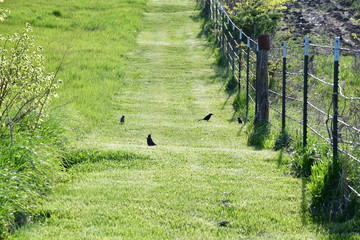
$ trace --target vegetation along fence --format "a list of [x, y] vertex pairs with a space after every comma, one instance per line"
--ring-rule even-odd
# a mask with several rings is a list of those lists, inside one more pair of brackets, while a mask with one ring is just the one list
[[[360, 87], [360, 50], [349, 49], [340, 47], [340, 38], [335, 38], [333, 43], [317, 39], [310, 39], [307, 35], [302, 43], [284, 42], [269, 49], [267, 66], [268, 70], [268, 88], [264, 94], [268, 94], [269, 122], [273, 128], [293, 139], [300, 139], [304, 149], [324, 145], [335, 166], [342, 160], [341, 169], [341, 184], [344, 192], [360, 197]], [[215, 0], [204, 1], [205, 11], [211, 22], [216, 42], [225, 58], [228, 73], [230, 77], [228, 87], [238, 94], [239, 99], [245, 100], [244, 108], [238, 111], [247, 121], [256, 115], [257, 107], [256, 80], [259, 73], [259, 39], [255, 40], [246, 34], [234, 23], [222, 4]], [[248, 109], [255, 109], [255, 114], [250, 113]]]

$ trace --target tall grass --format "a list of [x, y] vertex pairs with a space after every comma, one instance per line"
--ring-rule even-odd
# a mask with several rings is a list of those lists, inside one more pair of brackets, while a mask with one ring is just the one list
[[43, 215], [39, 207], [43, 198], [51, 189], [54, 182], [61, 174], [61, 168], [67, 165], [61, 162], [64, 157], [69, 156], [67, 147], [69, 143], [66, 139], [81, 136], [84, 132], [88, 132], [95, 126], [101, 128], [101, 124], [105, 118], [109, 118], [113, 97], [120, 89], [126, 62], [125, 54], [134, 46], [134, 40], [140, 28], [143, 14], [146, 9], [147, 0], [128, 1], [104, 0], [75, 1], [36, 0], [27, 2], [13, 1], [0, 2], [0, 8], [10, 9], [11, 13], [0, 25], [0, 34], [4, 35], [19, 32], [25, 27], [26, 23], [30, 23], [33, 29], [31, 35], [35, 37], [35, 44], [42, 47], [45, 60], [45, 67], [48, 72], [54, 72], [62, 64], [57, 77], [63, 81], [58, 91], [58, 98], [49, 106], [50, 114], [35, 130], [29, 131], [20, 130], [16, 132], [14, 139], [1, 138], [0, 144], [0, 238], [4, 238], [13, 230], [24, 223], [32, 221]]
[[60, 152], [59, 149], [64, 143], [64, 139], [60, 127], [56, 126], [57, 122], [53, 119], [49, 119], [44, 122], [35, 131], [27, 132], [17, 132], [14, 139], [8, 140], [3, 138], [0, 142], [0, 225], [0, 238], [5, 237], [18, 226], [26, 222], [30, 222], [40, 217], [42, 213], [39, 209], [39, 205], [42, 201], [43, 196], [49, 193], [54, 181], [58, 176], [60, 168], [59, 156]]
[[147, 0], [133, 1], [97, 1], [93, 0], [87, 1], [53, 1], [38, 0], [26, 2], [25, 4], [14, 1], [7, 1], [0, 3], [0, 7], [8, 8], [12, 11], [5, 23], [0, 26], [0, 32], [4, 34], [19, 30], [28, 22], [33, 26], [38, 45], [44, 48], [44, 54], [47, 60], [47, 69], [55, 71], [65, 53], [65, 60], [58, 77], [64, 82], [59, 94], [59, 100], [54, 103], [53, 107], [66, 105], [66, 112], [72, 117], [81, 122], [80, 126], [86, 130], [101, 123], [104, 117], [108, 116], [112, 97], [119, 91], [121, 79], [124, 74], [126, 60], [124, 56], [134, 45], [134, 39], [141, 25], [142, 14], [146, 9]]

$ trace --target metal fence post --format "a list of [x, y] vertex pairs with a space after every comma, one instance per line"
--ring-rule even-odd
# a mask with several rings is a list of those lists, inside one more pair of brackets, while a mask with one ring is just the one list
[[221, 7], [221, 19], [222, 23], [221, 30], [221, 46], [222, 52], [225, 56], [225, 16], [223, 7]]
[[332, 134], [333, 156], [333, 161], [336, 168], [338, 167], [338, 114], [338, 93], [339, 89], [338, 85], [339, 77], [338, 79], [339, 70], [340, 48], [340, 38], [336, 36], [334, 43], [334, 82], [332, 98], [333, 108], [333, 113], [332, 130]]
[[286, 77], [287, 65], [286, 67], [287, 61], [286, 63], [287, 57], [287, 45], [285, 41], [283, 44], [283, 60], [282, 79], [282, 132], [284, 133], [286, 126]]
[[307, 144], [307, 124], [308, 120], [307, 115], [307, 110], [308, 104], [307, 106], [308, 98], [308, 71], [309, 51], [309, 37], [307, 36], [305, 37], [304, 56], [304, 77], [303, 98], [303, 147], [305, 148]]
[[237, 50], [237, 47], [235, 41], [236, 43], [234, 36], [235, 29], [235, 25], [233, 23], [232, 26], [232, 34], [231, 32], [232, 40], [232, 75], [233, 79], [237, 78], [235, 76], [235, 54]]
[[250, 59], [250, 37], [248, 37], [247, 40], [247, 50], [246, 55], [247, 53], [246, 60], [246, 67], [247, 65], [246, 74], [246, 116], [245, 121], [249, 120], [248, 119], [249, 105], [249, 77]]
[[240, 97], [241, 89], [241, 78], [242, 62], [242, 45], [241, 47], [242, 41], [242, 29], [238, 30], [240, 31], [239, 36], [239, 44], [238, 48], [239, 56], [238, 64], [239, 68], [238, 79], [239, 77], [238, 84], [238, 93]]
[[216, 0], [215, 5], [215, 23], [216, 37], [215, 35], [216, 39], [216, 43], [220, 42], [219, 41], [218, 32], [219, 28], [218, 19], [218, 1]]
[[229, 25], [228, 27], [229, 22], [229, 18], [228, 17], [225, 13], [225, 9], [223, 7], [223, 16], [224, 22], [223, 27], [224, 25], [223, 32], [224, 40], [223, 45], [224, 51], [223, 53], [225, 57], [226, 61], [226, 67], [227, 71], [226, 72], [228, 76], [229, 72], [230, 67], [231, 55], [230, 38]]

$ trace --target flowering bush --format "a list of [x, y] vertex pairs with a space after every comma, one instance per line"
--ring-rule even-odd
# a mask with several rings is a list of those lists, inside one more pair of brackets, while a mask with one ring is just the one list
[[19, 127], [27, 129], [32, 129], [41, 121], [44, 114], [44, 107], [55, 94], [51, 91], [56, 87], [55, 80], [55, 74], [45, 72], [44, 62], [44, 58], [40, 53], [43, 48], [34, 46], [34, 38], [28, 34], [32, 31], [31, 27], [28, 23], [21, 34], [16, 33], [4, 36], [0, 36], [0, 124], [0, 134], [3, 135], [8, 132], [13, 136], [15, 129]]
[[270, 0], [265, 1], [261, 0], [233, 0], [231, 1], [227, 1], [228, 11], [233, 15], [233, 19], [238, 26], [240, 26], [245, 33], [250, 36], [256, 37], [261, 34], [270, 34], [274, 33], [278, 26], [278, 22], [281, 18], [282, 14], [279, 10], [287, 9], [284, 5], [285, 3], [293, 0]]

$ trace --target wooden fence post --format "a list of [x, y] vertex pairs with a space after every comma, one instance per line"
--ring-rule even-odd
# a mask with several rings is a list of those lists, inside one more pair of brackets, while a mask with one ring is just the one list
[[267, 123], [269, 120], [269, 111], [268, 88], [268, 52], [270, 49], [270, 40], [269, 35], [261, 35], [258, 39], [259, 48], [258, 55], [256, 83], [256, 102], [255, 125], [262, 123]]

